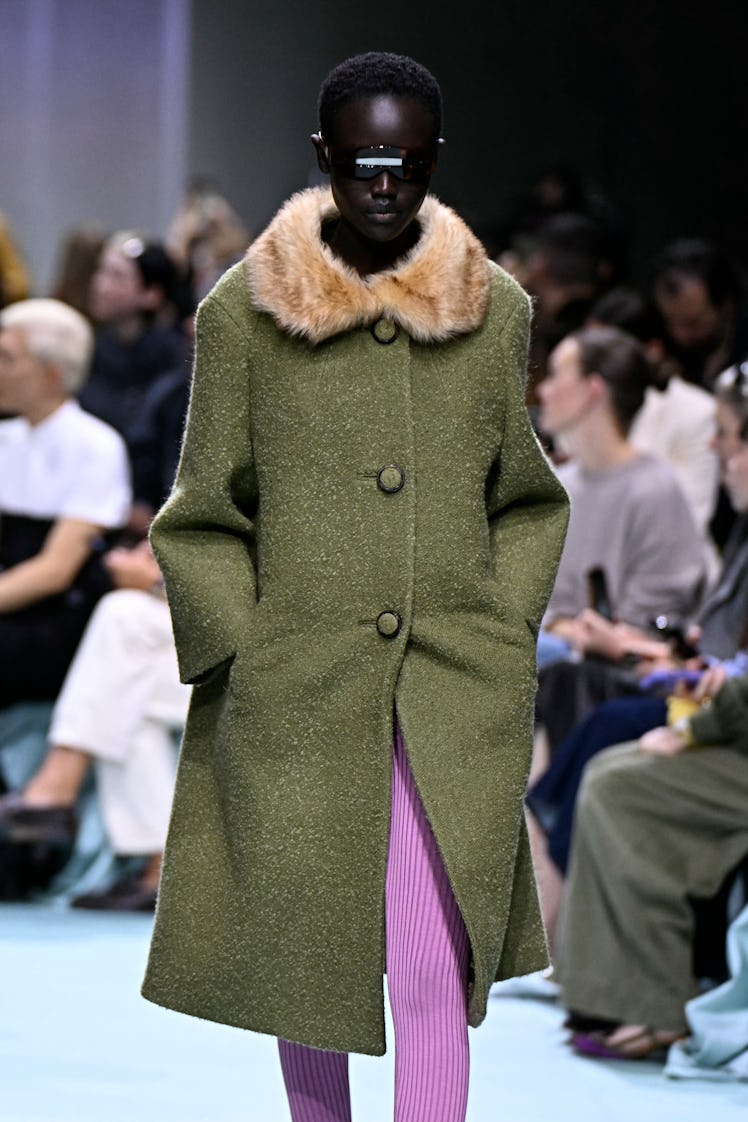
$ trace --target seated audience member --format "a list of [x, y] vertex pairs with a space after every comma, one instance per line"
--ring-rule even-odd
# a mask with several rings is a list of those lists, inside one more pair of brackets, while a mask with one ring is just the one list
[[12, 303], [25, 299], [29, 294], [30, 285], [28, 271], [20, 253], [11, 236], [5, 217], [0, 212], [0, 308]]
[[167, 238], [167, 249], [190, 275], [196, 299], [202, 299], [226, 270], [242, 258], [250, 241], [249, 233], [239, 217], [228, 201], [220, 192], [216, 184], [204, 179], [196, 178], [189, 185], [184, 198], [170, 226]]
[[600, 614], [589, 611], [593, 592], [598, 596], [598, 607], [616, 621], [615, 630], [623, 653], [661, 654], [663, 649], [634, 630], [647, 628], [652, 617], [664, 614], [682, 622], [695, 609], [706, 570], [706, 545], [695, 525], [688, 504], [669, 466], [662, 459], [638, 452], [628, 440], [629, 427], [641, 406], [650, 380], [650, 369], [641, 347], [632, 337], [612, 327], [587, 328], [565, 339], [552, 353], [549, 377], [540, 385], [541, 427], [562, 441], [572, 460], [558, 470], [571, 499], [571, 515], [565, 547], [538, 644], [539, 665], [575, 650], [584, 654], [609, 653], [597, 650]]
[[106, 242], [91, 282], [90, 309], [93, 320], [98, 324], [91, 374], [80, 397], [82, 406], [118, 430], [130, 448], [132, 429], [139, 421], [144, 399], [157, 378], [163, 373], [188, 366], [188, 343], [178, 327], [176, 301], [181, 299], [180, 279], [177, 268], [160, 243], [146, 241], [134, 235], [116, 234]]
[[[720, 577], [701, 609], [697, 631], [700, 656], [687, 662], [689, 671], [696, 680], [691, 691], [681, 682], [680, 690], [699, 703], [715, 694], [727, 678], [748, 671], [748, 364], [726, 370], [716, 382], [717, 432], [714, 441], [731, 501], [739, 514], [725, 552]], [[585, 765], [596, 754], [609, 746], [635, 738], [666, 721], [666, 703], [663, 696], [642, 695], [607, 701], [595, 709], [557, 747], [547, 772], [535, 782], [528, 793], [528, 803], [548, 835], [548, 854], [560, 871], [566, 872], [576, 796]], [[686, 668], [683, 662], [675, 659], [658, 663], [658, 670], [679, 672]]]
[[111, 586], [100, 561], [104, 535], [124, 525], [130, 506], [129, 471], [125, 447], [119, 435], [107, 425], [83, 411], [73, 398], [85, 380], [92, 348], [91, 328], [80, 314], [55, 300], [42, 299], [19, 302], [0, 312], [0, 411], [14, 416], [0, 422], [0, 709], [24, 700], [54, 700], [96, 600]]
[[[748, 366], [743, 364], [725, 370], [715, 385], [716, 425], [714, 443], [728, 495], [738, 515], [725, 546], [719, 577], [699, 609], [697, 629], [689, 634], [704, 659], [730, 659], [739, 648], [747, 645], [745, 631], [748, 620], [748, 500], [740, 464], [748, 423]], [[565, 767], [563, 762], [572, 752], [574, 772], [579, 765], [577, 751], [566, 741], [575, 737], [574, 726], [580, 726], [578, 743], [587, 753], [635, 734], [639, 726], [618, 728], [617, 719], [624, 713], [634, 714], [635, 709], [619, 703], [612, 709], [617, 718], [612, 721], [610, 708], [592, 718], [596, 704], [626, 694], [636, 695], [632, 704], [640, 703], [643, 714], [653, 701], [640, 701], [639, 679], [652, 669], [645, 658], [637, 668], [622, 672], [615, 663], [589, 659], [576, 664], [559, 660], [541, 670], [538, 705], [550, 746], [556, 752], [563, 741], [564, 751], [546, 785], [555, 787], [557, 770]], [[594, 617], [589, 623], [589, 631], [595, 634], [595, 650], [613, 660], [636, 647], [636, 638], [641, 643], [640, 652], [646, 656], [647, 633], [628, 627], [624, 629]], [[670, 666], [670, 650], [658, 662], [659, 667]], [[568, 805], [566, 794], [560, 798]]]
[[183, 728], [190, 691], [179, 680], [168, 606], [162, 594], [159, 568], [145, 541], [132, 550], [114, 549], [104, 558], [116, 589], [100, 600], [86, 630], [53, 711], [47, 757], [23, 790], [0, 798], [0, 833], [6, 841], [71, 842], [76, 832], [76, 802], [91, 762], [95, 767], [97, 794], [109, 843], [115, 854], [148, 858], [142, 872], [112, 885], [109, 889], [72, 900], [75, 907], [137, 911], [154, 909], [173, 790], [176, 757], [172, 733]]
[[748, 351], [748, 320], [743, 289], [737, 267], [730, 258], [710, 242], [696, 239], [681, 239], [666, 247], [651, 265], [650, 282], [652, 297], [662, 317], [666, 331], [667, 351], [678, 361], [684, 379], [711, 389], [720, 371], [743, 358]]
[[92, 277], [96, 271], [106, 240], [105, 230], [97, 224], [93, 223], [74, 228], [68, 232], [59, 246], [55, 275], [49, 295], [73, 307], [86, 317], [90, 319], [90, 294]]
[[635, 416], [629, 434], [630, 443], [639, 451], [664, 457], [670, 465], [690, 504], [697, 526], [705, 532], [714, 513], [717, 496], [719, 468], [717, 458], [711, 446], [715, 422], [715, 404], [712, 394], [680, 377], [677, 364], [666, 354], [661, 320], [636, 290], [620, 287], [605, 294], [593, 307], [588, 318], [588, 326], [612, 325], [628, 332], [640, 341], [654, 370], [654, 382], [646, 390], [644, 403]]
[[549, 354], [565, 336], [583, 325], [596, 299], [609, 282], [612, 269], [603, 232], [596, 222], [581, 214], [560, 214], [545, 222], [534, 236], [530, 253], [518, 278], [534, 299], [535, 305], [532, 328], [529, 365], [529, 403], [534, 402], [534, 391], [546, 373]]
[[699, 991], [692, 967], [693, 918], [692, 899], [712, 897], [748, 853], [748, 675], [725, 682], [712, 703], [679, 726], [653, 729], [638, 741], [600, 754], [587, 768], [579, 798], [566, 896], [560, 920], [555, 962], [563, 1000], [570, 1012], [571, 1044], [584, 1054], [615, 1058], [649, 1057], [687, 1032], [684, 1004]]

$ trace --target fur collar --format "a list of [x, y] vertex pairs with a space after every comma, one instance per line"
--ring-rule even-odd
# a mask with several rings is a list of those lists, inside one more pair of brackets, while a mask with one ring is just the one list
[[384, 316], [398, 323], [416, 341], [428, 343], [475, 331], [483, 323], [489, 299], [490, 269], [483, 247], [459, 217], [430, 194], [425, 200], [417, 218], [422, 232], [418, 244], [392, 268], [365, 278], [344, 264], [320, 239], [321, 222], [338, 215], [329, 188], [312, 188], [293, 195], [247, 251], [245, 266], [253, 306], [270, 314], [282, 329], [316, 344], [335, 335], [371, 323]]

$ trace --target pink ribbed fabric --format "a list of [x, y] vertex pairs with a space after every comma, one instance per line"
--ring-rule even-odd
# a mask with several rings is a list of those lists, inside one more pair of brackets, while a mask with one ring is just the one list
[[[467, 1106], [469, 1063], [466, 999], [469, 939], [412, 775], [400, 731], [396, 725], [393, 752], [392, 802], [385, 899], [388, 989], [395, 1031], [395, 1122], [464, 1122]], [[282, 1066], [293, 1122], [351, 1122], [346, 1054], [325, 1052], [279, 1040]]]

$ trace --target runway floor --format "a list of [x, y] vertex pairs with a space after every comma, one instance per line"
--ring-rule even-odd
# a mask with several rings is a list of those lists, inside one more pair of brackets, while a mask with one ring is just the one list
[[[0, 1005], [0, 1119], [4, 1122], [288, 1122], [273, 1039], [195, 1020], [157, 1008], [138, 996], [151, 924], [150, 917], [75, 912], [51, 905], [0, 905], [0, 962], [3, 966]], [[587, 1060], [573, 1055], [565, 1045], [560, 1008], [548, 1002], [494, 996], [485, 1025], [471, 1034], [472, 1070], [469, 1122], [701, 1122], [743, 1122], [748, 1116], [748, 1085], [666, 1081], [658, 1065]], [[384, 1059], [353, 1057], [351, 1069], [354, 1122], [384, 1122], [392, 1117], [392, 1049]]]

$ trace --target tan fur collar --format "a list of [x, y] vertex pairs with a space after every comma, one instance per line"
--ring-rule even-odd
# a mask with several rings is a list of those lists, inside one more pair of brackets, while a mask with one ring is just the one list
[[321, 223], [338, 215], [330, 190], [316, 187], [293, 195], [247, 251], [246, 269], [253, 306], [269, 313], [280, 327], [315, 344], [344, 331], [372, 323], [383, 316], [393, 320], [419, 342], [437, 342], [476, 330], [483, 321], [489, 300], [490, 270], [483, 247], [459, 217], [433, 196], [427, 196], [417, 217], [422, 231], [418, 244], [393, 268], [364, 278], [347, 266], [321, 241]]

